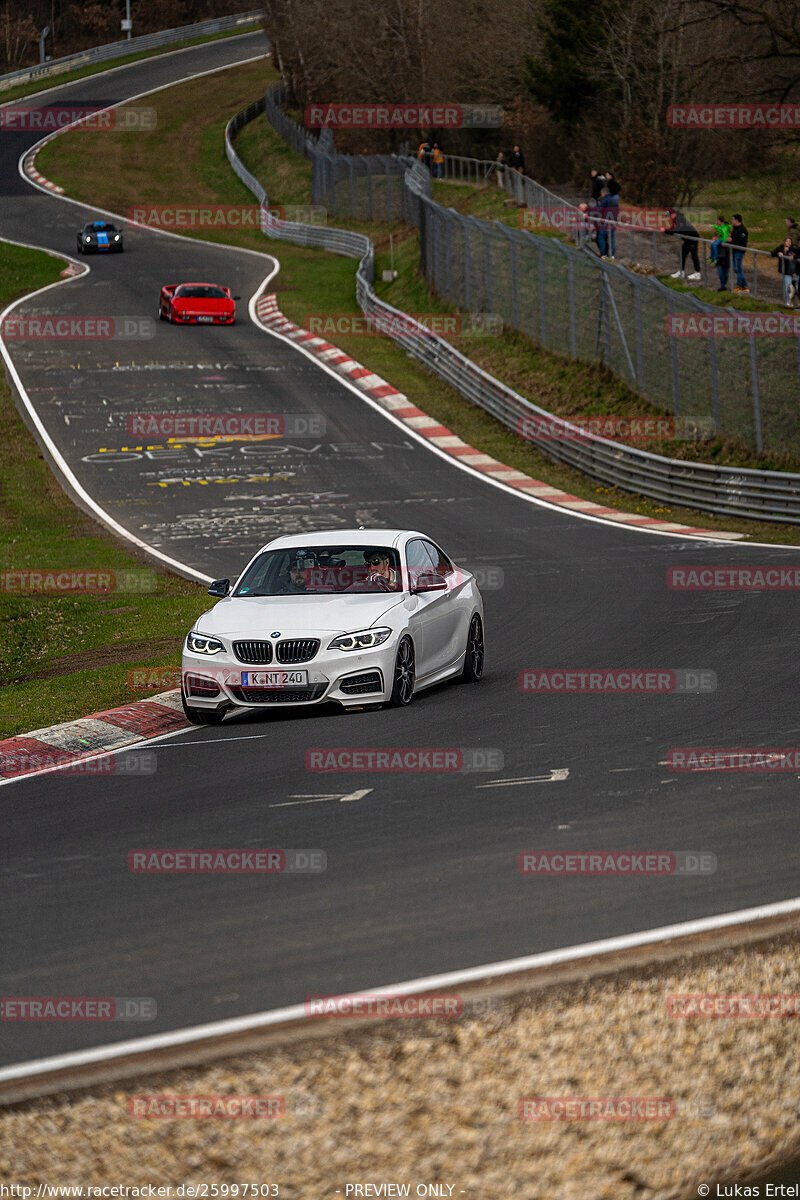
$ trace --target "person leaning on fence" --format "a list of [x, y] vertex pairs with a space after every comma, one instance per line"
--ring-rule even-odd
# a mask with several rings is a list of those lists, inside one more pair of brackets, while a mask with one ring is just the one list
[[596, 253], [601, 257], [605, 257], [607, 244], [606, 221], [606, 215], [598, 204], [587, 206], [587, 220], [591, 230], [590, 240], [596, 242]]
[[[682, 212], [669, 207], [668, 214], [670, 224], [666, 227], [662, 227], [661, 232], [670, 235], [679, 235], [681, 239], [681, 268], [670, 277], [677, 279], [685, 277], [692, 281], [698, 281], [701, 277], [699, 266], [697, 247], [699, 235], [696, 228], [690, 223]], [[690, 255], [694, 271], [687, 276], [685, 272], [686, 260]]]
[[519, 145], [515, 145], [509, 159], [509, 166], [523, 175], [525, 171], [525, 166], [524, 157], [520, 149]]
[[417, 154], [418, 159], [430, 172], [431, 164], [431, 142], [426, 138], [420, 145]]
[[584, 202], [579, 204], [578, 208], [579, 214], [577, 221], [576, 242], [579, 250], [589, 245], [594, 236], [594, 229], [592, 221], [589, 214], [589, 205]]
[[437, 179], [442, 179], [444, 172], [444, 155], [439, 146], [438, 142], [434, 142], [433, 145], [431, 155], [433, 177]]
[[800, 251], [800, 228], [794, 218], [786, 216], [785, 220], [787, 232], [786, 236], [789, 236], [796, 251]]
[[717, 253], [716, 264], [720, 285], [717, 290], [719, 292], [727, 291], [728, 278], [730, 265], [730, 243], [726, 241], [718, 246]]
[[591, 198], [595, 205], [599, 202], [605, 183], [605, 176], [598, 173], [597, 169], [591, 169]]
[[744, 257], [744, 250], [748, 242], [748, 231], [742, 220], [741, 214], [733, 214], [733, 224], [729, 238], [730, 243], [733, 247], [733, 262], [736, 278], [736, 285], [733, 290], [737, 293], [742, 294], [750, 293], [743, 271], [742, 264]]
[[787, 234], [783, 242], [771, 252], [771, 257], [778, 257], [778, 269], [783, 281], [784, 305], [790, 308], [794, 307], [795, 290], [797, 281], [798, 257], [797, 247], [793, 243], [791, 235]]
[[504, 153], [499, 150], [495, 162], [495, 168], [498, 187], [502, 188], [504, 185], [504, 178], [503, 174], [506, 164]]

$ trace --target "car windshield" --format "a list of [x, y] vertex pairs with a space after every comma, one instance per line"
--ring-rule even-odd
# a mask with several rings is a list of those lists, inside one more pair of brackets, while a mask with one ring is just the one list
[[103, 232], [112, 233], [116, 232], [115, 225], [101, 222], [94, 222], [85, 227], [85, 232]]
[[184, 298], [207, 299], [223, 299], [227, 298], [225, 293], [221, 287], [209, 285], [183, 285], [176, 290], [175, 295]]
[[251, 596], [324, 595], [348, 593], [375, 593], [403, 591], [398, 554], [394, 549], [380, 547], [331, 545], [308, 547], [301, 546], [263, 552], [249, 567], [234, 593], [236, 597]]

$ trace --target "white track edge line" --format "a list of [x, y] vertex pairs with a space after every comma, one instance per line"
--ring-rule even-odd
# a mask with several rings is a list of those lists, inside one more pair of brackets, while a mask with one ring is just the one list
[[[675, 531], [666, 531], [630, 524], [569, 509], [562, 505], [541, 499], [519, 488], [515, 488], [485, 472], [469, 466], [460, 456], [451, 455], [395, 415], [357, 386], [345, 375], [341, 374], [307, 347], [284, 332], [268, 327], [259, 317], [255, 306], [264, 290], [263, 286], [250, 300], [250, 314], [252, 321], [266, 332], [292, 346], [337, 380], [409, 436], [446, 462], [510, 495], [564, 516], [603, 525], [615, 529], [664, 537], [680, 541], [690, 540], [699, 544], [704, 543], [715, 549], [735, 547], [763, 548], [800, 551], [800, 546], [782, 543], [732, 542], [714, 536], [713, 532], [709, 534]], [[415, 403], [409, 397], [409, 404]]]
[[[568, 516], [614, 528], [681, 540], [687, 539], [717, 547], [723, 547], [732, 545], [796, 550], [800, 547], [784, 543], [730, 542], [710, 535], [657, 530], [567, 509], [514, 488], [459, 461], [457, 456], [450, 455], [404, 424], [354, 385], [344, 376], [335, 371], [302, 345], [264, 325], [255, 312], [254, 303], [263, 293], [268, 282], [281, 268], [275, 256], [265, 251], [263, 256], [272, 258], [277, 267], [250, 300], [249, 309], [252, 322], [265, 331], [291, 344], [359, 396], [426, 447], [446, 461], [502, 490], [507, 494], [522, 498], [535, 505]], [[54, 138], [49, 134], [23, 152], [18, 161], [18, 172], [23, 179], [44, 194], [74, 205], [112, 216], [119, 220], [128, 220], [118, 214], [53, 192], [35, 182], [23, 171], [23, 162], [31, 155], [35, 155], [41, 146]], [[106, 111], [181, 84], [181, 80], [136, 94], [108, 107]], [[259, 55], [235, 64], [229, 64], [190, 76], [197, 78], [256, 61], [268, 55]], [[262, 252], [220, 243], [210, 244], [259, 256]], [[167, 230], [154, 229], [155, 232], [192, 241], [204, 239], [191, 239]], [[56, 135], [67, 132], [75, 125], [82, 123], [82, 119], [59, 130]]]
[[[564, 948], [415, 979], [347, 994], [356, 997], [395, 996], [499, 978], [521, 972], [578, 961], [598, 955], [606, 954], [800, 911], [800, 898], [793, 898], [756, 907], [678, 923], [625, 935], [616, 936]], [[0, 1069], [0, 1083], [30, 1078], [52, 1071], [79, 1067], [194, 1043], [202, 1040], [267, 1028], [291, 1021], [309, 1018], [303, 1003], [205, 1024], [23, 1063]]]
[[[195, 570], [186, 564], [154, 548], [116, 522], [91, 496], [81, 484], [55, 444], [29, 397], [11, 356], [0, 333], [0, 351], [22, 401], [50, 455], [70, 487], [108, 529], [145, 552], [150, 556], [201, 583], [210, 583], [212, 578]], [[67, 254], [44, 247], [3, 238], [2, 241], [43, 252], [85, 269], [81, 275], [57, 281], [19, 298], [0, 312], [0, 330], [4, 320], [17, 306], [55, 287], [83, 277], [91, 271], [90, 267]], [[23, 162], [53, 137], [48, 134], [23, 152], [18, 161], [18, 174], [27, 182], [45, 195], [94, 212], [101, 212], [122, 222], [128, 221], [119, 214], [64, 196], [57, 195], [35, 182], [24, 172]], [[272, 254], [220, 243], [209, 243], [221, 248], [270, 259], [274, 265], [269, 274], [259, 287], [257, 295], [261, 293], [280, 269], [280, 263]], [[168, 88], [182, 85], [180, 80], [132, 96], [107, 107], [107, 111]], [[263, 54], [194, 75], [190, 78], [197, 78], [260, 60]], [[151, 231], [190, 242], [198, 241], [170, 231], [157, 229]], [[67, 132], [82, 121], [76, 121], [60, 130], [58, 134]]]
[[[113, 749], [99, 750], [76, 758], [69, 762], [51, 767], [39, 769], [0, 779], [0, 788], [12, 784], [34, 779], [61, 771], [74, 770], [78, 775], [77, 764], [87, 762], [114, 755], [120, 755], [136, 751], [159, 742], [193, 732], [195, 727], [190, 725], [186, 728], [179, 728], [151, 736], [145, 736], [136, 741], [122, 744]], [[57, 746], [52, 746], [54, 753], [67, 753]], [[30, 737], [30, 733], [11, 736]], [[144, 700], [131, 703], [144, 703]], [[72, 724], [71, 721], [63, 724]]]
[[[596, 955], [712, 930], [800, 910], [800, 897], [771, 904], [681, 923], [539, 954], [392, 985], [381, 985], [380, 991], [400, 994], [416, 989], [438, 987], [499, 977], [519, 971], [574, 961]], [[188, 1044], [201, 1039], [275, 1024], [307, 1016], [304, 1006], [296, 1005], [226, 1021], [191, 1027], [169, 1033], [39, 1060], [0, 1070], [0, 1082], [34, 1076], [59, 1068], [112, 1060], [125, 1055], [145, 1053], [150, 1050]], [[249, 301], [249, 311], [254, 324], [285, 342], [289, 342], [399, 427], [442, 458], [512, 495], [520, 496], [542, 507], [564, 512], [563, 508], [535, 498], [510, 487], [460, 463], [407, 426], [344, 377], [337, 373], [304, 347], [272, 330], [262, 323], [255, 312], [255, 304], [271, 280], [280, 271], [280, 262], [268, 253], [276, 266]], [[571, 516], [621, 528], [684, 540], [688, 537], [722, 546], [732, 545], [726, 542], [715, 542], [706, 535], [684, 535], [631, 526], [575, 512], [566, 512]], [[33, 418], [49, 443], [49, 438], [29, 400], [1, 338], [0, 349]], [[179, 81], [131, 97], [110, 107], [115, 107], [172, 86], [180, 86]], [[119, 527], [123, 536], [167, 561], [176, 562], [168, 559]], [[744, 545], [796, 550], [797, 547], [771, 543], [746, 543]], [[42, 143], [37, 143], [19, 159], [19, 173], [31, 184], [30, 178], [21, 171], [22, 161]], [[28, 295], [32, 296], [71, 280], [66, 278]], [[27, 297], [23, 297], [0, 313], [0, 325], [7, 313]], [[45, 252], [72, 262], [78, 262], [65, 255], [47, 250]], [[93, 207], [65, 197], [57, 196], [71, 203], [86, 208]], [[239, 63], [201, 73], [207, 74], [245, 64]], [[169, 231], [157, 230], [170, 236], [182, 237]], [[38, 188], [47, 195], [53, 196], [49, 189]], [[102, 512], [87, 495], [90, 505]], [[65, 463], [67, 477], [73, 475]], [[231, 246], [226, 248], [237, 250], [244, 248]], [[262, 255], [256, 251], [244, 250], [249, 253]], [[174, 736], [181, 730], [163, 736]], [[32, 249], [44, 249], [36, 246], [28, 246]], [[201, 577], [201, 582], [206, 582], [208, 577]], [[375, 995], [372, 991], [360, 995]], [[95, 211], [109, 212], [95, 207]]]

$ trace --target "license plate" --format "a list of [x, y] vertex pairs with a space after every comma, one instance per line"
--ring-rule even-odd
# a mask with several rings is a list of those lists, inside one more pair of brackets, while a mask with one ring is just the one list
[[269, 687], [280, 688], [290, 686], [307, 686], [308, 680], [308, 672], [304, 670], [287, 671], [277, 670], [269, 671], [242, 672], [242, 687]]
[[212, 316], [199, 316], [197, 319], [198, 322], [212, 323], [214, 319]]

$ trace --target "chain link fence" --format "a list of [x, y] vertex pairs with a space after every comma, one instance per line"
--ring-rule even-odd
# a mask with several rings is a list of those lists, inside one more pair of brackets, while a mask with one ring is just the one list
[[[643, 275], [558, 239], [461, 214], [434, 201], [430, 173], [415, 157], [340, 155], [302, 129], [282, 111], [283, 89], [277, 86], [265, 95], [266, 115], [273, 127], [312, 162], [312, 202], [324, 206], [329, 214], [367, 220], [407, 220], [420, 230], [420, 267], [427, 280], [444, 300], [467, 312], [499, 314], [504, 322], [545, 348], [570, 357], [606, 365], [629, 386], [703, 436], [723, 435], [743, 442], [756, 451], [800, 453], [800, 340], [792, 314], [748, 314], [704, 304], [691, 293], [677, 293], [650, 275]], [[565, 203], [542, 186], [506, 168], [503, 174], [520, 201], [533, 208]]]
[[[716, 361], [715, 343], [704, 337], [694, 341], [695, 361], [680, 357], [674, 338], [663, 342], [661, 318], [676, 304], [675, 294], [653, 280], [637, 276], [559, 242], [469, 218], [442, 208], [431, 199], [431, 179], [426, 169], [414, 159], [398, 159], [405, 176], [400, 216], [420, 228], [422, 268], [439, 277], [441, 290], [455, 300], [505, 309], [534, 338], [565, 353], [603, 360], [630, 376], [658, 386], [660, 373], [667, 373], [674, 411], [680, 412], [680, 396], [706, 396], [696, 377], [707, 370], [717, 381], [710, 394], [715, 429], [737, 416], [732, 400], [721, 390], [725, 377]], [[264, 231], [273, 237], [303, 243], [310, 232], [319, 246], [361, 258], [356, 275], [357, 298], [364, 313], [387, 322], [393, 340], [468, 398], [553, 458], [607, 483], [669, 503], [717, 513], [800, 524], [800, 474], [719, 466], [666, 458], [591, 434], [549, 413], [481, 369], [446, 340], [421, 329], [413, 332], [414, 320], [377, 297], [373, 289], [374, 260], [372, 242], [363, 235], [336, 229], [265, 221]], [[349, 214], [354, 195], [349, 179], [371, 173], [371, 186], [361, 191], [374, 206], [389, 197], [396, 210], [395, 162], [387, 173], [381, 155], [351, 164], [322, 161], [336, 156], [320, 151], [318, 142], [299, 130], [297, 146], [311, 160], [319, 201], [325, 189], [339, 210]], [[770, 408], [759, 385], [770, 376], [752, 337], [737, 342], [740, 358], [725, 365], [726, 371], [748, 376], [759, 402], [752, 409], [742, 401], [738, 418], [746, 431], [755, 410], [767, 412], [770, 421], [787, 418], [791, 407], [776, 388]], [[263, 108], [269, 120], [280, 100], [280, 88], [229, 122], [225, 145], [232, 167], [267, 206], [266, 192], [239, 161], [232, 144], [233, 132]], [[706, 314], [710, 309], [689, 296], [690, 314]], [[795, 346], [795, 372], [800, 371], [800, 348]], [[798, 374], [792, 376], [796, 395]]]
[[[497, 186], [506, 192], [519, 208], [519, 226], [531, 231], [549, 228], [557, 232], [563, 231], [572, 242], [581, 245], [592, 230], [614, 234], [614, 243], [608, 247], [614, 257], [661, 275], [681, 272], [683, 265], [682, 238], [679, 234], [663, 235], [659, 227], [666, 224], [666, 209], [615, 209], [612, 221], [583, 216], [574, 200], [556, 195], [532, 179], [494, 160], [483, 160], [445, 155], [439, 181], [474, 186]], [[743, 252], [742, 265], [752, 295], [763, 300], [780, 302], [783, 294], [781, 279], [769, 252], [750, 247]], [[699, 278], [696, 285], [716, 289], [722, 284], [711, 258], [712, 239], [699, 236], [684, 239], [693, 243], [698, 255]], [[691, 208], [688, 215], [699, 223], [710, 223], [715, 215], [711, 209], [696, 216]], [[727, 278], [736, 282], [731, 261]], [[693, 260], [688, 258], [688, 270], [694, 271]]]

